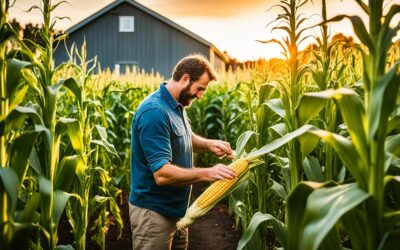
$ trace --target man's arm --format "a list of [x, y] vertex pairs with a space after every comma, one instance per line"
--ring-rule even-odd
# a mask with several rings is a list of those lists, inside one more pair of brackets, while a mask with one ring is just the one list
[[231, 179], [237, 176], [236, 175], [235, 171], [221, 164], [218, 164], [213, 167], [209, 168], [195, 168], [189, 169], [183, 168], [167, 163], [155, 172], [153, 174], [156, 184], [162, 186], [162, 185], [181, 186], [192, 184], [199, 182], [208, 181], [214, 181], [224, 179]]
[[211, 152], [218, 156], [219, 157], [226, 155], [230, 158], [233, 159], [233, 152], [231, 148], [229, 143], [224, 141], [218, 140], [207, 139], [195, 134], [196, 133], [192, 133], [192, 138], [193, 150], [200, 153], [203, 152]]
[[195, 134], [196, 133], [192, 133], [192, 138], [193, 150], [196, 152], [200, 152], [198, 153], [205, 152], [210, 152], [209, 147], [211, 140], [207, 139], [204, 138], [200, 136]]

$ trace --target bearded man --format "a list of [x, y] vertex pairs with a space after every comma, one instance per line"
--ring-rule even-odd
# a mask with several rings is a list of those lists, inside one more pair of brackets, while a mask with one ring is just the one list
[[161, 84], [159, 89], [143, 100], [133, 117], [131, 131], [131, 191], [129, 201], [129, 211], [131, 224], [133, 249], [153, 249], [157, 250], [180, 249], [187, 249], [188, 241], [188, 231], [177, 231], [176, 223], [185, 213], [188, 206], [191, 184], [234, 178], [237, 174], [225, 165], [219, 164], [209, 168], [193, 168], [192, 152], [211, 152], [220, 157], [226, 155], [231, 158], [233, 157], [231, 148], [228, 142], [203, 138], [193, 133], [185, 110], [196, 98], [200, 99], [210, 82], [217, 79], [216, 73], [208, 61], [200, 55], [192, 55], [184, 58], [175, 66], [170, 80]]

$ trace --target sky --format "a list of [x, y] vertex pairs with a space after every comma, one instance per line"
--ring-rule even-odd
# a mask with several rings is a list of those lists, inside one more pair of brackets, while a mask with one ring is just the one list
[[[211, 42], [221, 51], [227, 51], [229, 55], [241, 61], [265, 58], [282, 57], [280, 47], [274, 44], [263, 44], [256, 41], [280, 38], [282, 33], [271, 30], [273, 25], [266, 26], [280, 14], [280, 8], [273, 7], [279, 0], [153, 0], [136, 0], [141, 4], [166, 17]], [[56, 28], [65, 30], [111, 3], [114, 0], [68, 0], [68, 4], [62, 4], [54, 11], [54, 16], [68, 16], [71, 20], [65, 19], [57, 22]], [[40, 0], [16, 0], [10, 11], [10, 19], [15, 18], [22, 23], [41, 23], [41, 13], [37, 10], [26, 12], [32, 5], [40, 5]], [[327, 6], [328, 18], [339, 14], [360, 15], [367, 21], [360, 7], [352, 0], [327, 0]], [[307, 19], [305, 26], [316, 24], [320, 21], [321, 0], [312, 0], [299, 10]], [[346, 35], [354, 35], [352, 27], [348, 20], [330, 24], [331, 35], [340, 32]], [[307, 35], [315, 36], [319, 34], [319, 29], [315, 28], [308, 31]], [[312, 36], [299, 47], [303, 48], [314, 40]], [[388, 4], [400, 4], [400, 0], [388, 0]], [[397, 15], [393, 23], [400, 22], [400, 15]], [[55, 3], [60, 1], [52, 1]]]

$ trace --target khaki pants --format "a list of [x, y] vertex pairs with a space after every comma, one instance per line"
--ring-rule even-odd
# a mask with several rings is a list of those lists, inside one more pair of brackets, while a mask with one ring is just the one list
[[138, 207], [129, 203], [129, 211], [132, 234], [132, 242], [133, 250], [169, 250], [173, 249], [180, 250], [186, 250], [188, 243], [188, 230], [177, 231], [176, 224], [177, 220], [167, 218], [156, 212], [151, 210]]

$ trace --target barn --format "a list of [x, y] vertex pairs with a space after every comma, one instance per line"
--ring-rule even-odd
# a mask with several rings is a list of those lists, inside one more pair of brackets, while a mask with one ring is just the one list
[[132, 0], [117, 0], [67, 30], [68, 37], [65, 42], [59, 45], [54, 53], [54, 57], [56, 64], [67, 61], [68, 57], [67, 49], [71, 47], [74, 42], [79, 48], [85, 39], [87, 46], [87, 54], [88, 58], [94, 58], [96, 55], [102, 69], [109, 68], [117, 72], [123, 73], [127, 65], [130, 67], [135, 66], [148, 72], [153, 71], [158, 72], [166, 78], [170, 77], [173, 68], [180, 59], [188, 54], [199, 53], [207, 57], [217, 70], [224, 70], [227, 60], [226, 56], [222, 53], [210, 42], [179, 25], [167, 18]]

